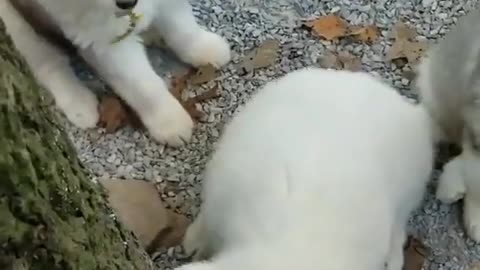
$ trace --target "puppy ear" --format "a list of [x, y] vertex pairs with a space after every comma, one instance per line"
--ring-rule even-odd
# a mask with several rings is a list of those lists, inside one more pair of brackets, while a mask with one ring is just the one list
[[175, 269], [176, 270], [216, 270], [216, 268], [215, 264], [209, 261], [203, 261], [199, 262], [196, 262], [188, 264], [183, 265]]

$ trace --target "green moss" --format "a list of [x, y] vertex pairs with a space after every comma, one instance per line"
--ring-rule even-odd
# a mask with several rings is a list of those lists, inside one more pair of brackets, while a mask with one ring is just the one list
[[51, 99], [35, 81], [26, 63], [17, 53], [0, 19], [0, 269], [65, 270], [122, 269], [152, 269], [151, 264], [129, 233], [125, 232], [122, 226], [108, 216], [110, 209], [106, 206], [104, 192], [89, 180], [76, 155], [75, 151], [55, 116], [49, 109]]

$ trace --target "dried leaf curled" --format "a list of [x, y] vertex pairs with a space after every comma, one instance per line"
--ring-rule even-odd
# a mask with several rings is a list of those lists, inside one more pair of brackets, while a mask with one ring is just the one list
[[140, 119], [134, 111], [125, 103], [121, 99], [116, 96], [109, 95], [102, 98], [98, 108], [99, 112], [99, 121], [98, 126], [105, 128], [107, 133], [111, 133], [115, 132], [119, 129], [124, 127], [128, 125], [138, 128], [142, 128], [143, 125]]
[[205, 83], [211, 81], [215, 79], [217, 75], [215, 66], [210, 65], [207, 65], [199, 67], [195, 74], [194, 74], [190, 77], [190, 81], [193, 85], [197, 85]]
[[305, 23], [306, 26], [311, 28], [316, 34], [328, 40], [333, 40], [342, 37], [346, 36], [348, 33], [348, 27], [346, 22], [342, 19], [334, 14], [323, 16], [313, 21]]
[[360, 71], [362, 67], [361, 60], [347, 52], [343, 51], [337, 54], [331, 52], [327, 52], [326, 55], [319, 59], [319, 63], [321, 67], [329, 69], [335, 69], [339, 70], [342, 69], [353, 71]]
[[469, 270], [480, 270], [480, 263], [478, 263], [474, 265], [469, 268]]
[[420, 59], [424, 55], [428, 48], [428, 44], [425, 42], [412, 41], [404, 40], [397, 40], [388, 51], [386, 57], [386, 61], [390, 61], [401, 58], [405, 58], [410, 64], [416, 64]]
[[267, 67], [275, 63], [280, 47], [279, 43], [273, 39], [267, 39], [255, 49], [245, 55], [241, 62], [238, 64], [237, 69], [240, 74], [245, 74], [251, 72], [256, 69], [261, 68]]
[[378, 27], [374, 25], [367, 25], [369, 26], [359, 27], [351, 27], [350, 30], [350, 35], [354, 36], [357, 40], [364, 42], [372, 42], [378, 39], [379, 31], [378, 32]]
[[154, 184], [145, 181], [137, 180], [103, 179], [99, 181], [107, 191], [108, 195], [108, 201], [123, 224], [136, 235], [142, 245], [150, 253], [161, 247], [169, 247], [180, 244], [181, 239], [189, 223], [186, 218], [175, 213], [171, 210], [166, 209], [164, 203], [161, 199], [159, 193]]
[[429, 255], [430, 251], [424, 244], [417, 239], [409, 235], [406, 245], [404, 249], [404, 266], [403, 270], [422, 270], [425, 259]]
[[305, 23], [304, 26], [312, 30], [313, 32], [327, 40], [335, 40], [344, 37], [351, 36], [357, 40], [363, 42], [372, 42], [378, 39], [379, 33], [378, 27], [374, 25], [358, 26], [354, 26], [350, 25], [337, 15], [332, 14], [323, 16], [315, 20]]
[[413, 40], [416, 38], [417, 34], [416, 30], [412, 28], [404, 23], [400, 21], [394, 25], [391, 35], [395, 40]]
[[399, 59], [406, 59], [408, 63], [412, 64], [416, 64], [425, 53], [428, 49], [428, 43], [424, 42], [416, 41], [415, 39], [417, 35], [416, 31], [412, 28], [401, 22], [398, 22], [394, 27], [392, 31], [392, 35], [395, 40], [393, 44], [387, 52], [386, 57], [386, 61], [391, 61]]
[[204, 93], [193, 97], [187, 98], [185, 101], [182, 97], [182, 93], [187, 90], [188, 86], [188, 82], [191, 77], [193, 73], [190, 71], [183, 75], [173, 78], [172, 81], [170, 90], [173, 96], [177, 99], [193, 120], [200, 121], [204, 117], [204, 113], [197, 109], [196, 104], [207, 101], [214, 98], [218, 97], [220, 94], [218, 90], [218, 84], [214, 86], [210, 89]]
[[343, 68], [343, 65], [339, 59], [337, 54], [331, 52], [327, 52], [324, 56], [320, 57], [319, 61], [319, 65], [323, 68], [330, 69], [336, 69], [338, 70]]

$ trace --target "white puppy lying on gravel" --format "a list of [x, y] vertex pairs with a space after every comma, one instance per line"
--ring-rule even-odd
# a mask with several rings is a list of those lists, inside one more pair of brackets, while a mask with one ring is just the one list
[[390, 270], [401, 270], [403, 263], [403, 244], [406, 238], [406, 224], [409, 215], [421, 202], [433, 165], [433, 144], [430, 129], [430, 120], [424, 108], [410, 103], [388, 86], [367, 74], [310, 68], [294, 72], [265, 86], [228, 125], [215, 153], [207, 168], [203, 185], [203, 204], [199, 215], [189, 228], [184, 240], [184, 249], [190, 253], [196, 252], [196, 259], [210, 259], [181, 266], [180, 270], [239, 269], [366, 270], [383, 270], [386, 264]]

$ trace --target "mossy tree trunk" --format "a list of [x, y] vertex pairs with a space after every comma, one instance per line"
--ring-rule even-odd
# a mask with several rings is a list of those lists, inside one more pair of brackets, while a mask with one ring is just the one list
[[4, 25], [0, 18], [0, 269], [5, 270], [52, 270], [137, 269], [146, 270], [153, 269], [152, 263], [131, 235], [117, 222], [111, 216], [110, 209], [107, 205], [103, 189], [89, 180], [78, 160], [76, 154], [65, 133], [50, 110], [45, 97], [46, 92], [35, 82], [29, 69], [23, 59], [15, 49], [11, 40], [6, 33]]

